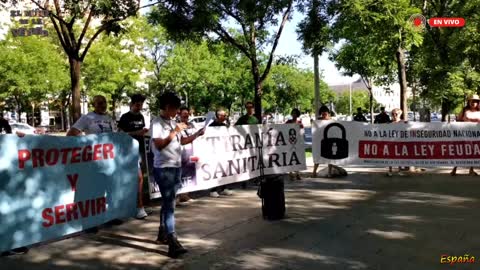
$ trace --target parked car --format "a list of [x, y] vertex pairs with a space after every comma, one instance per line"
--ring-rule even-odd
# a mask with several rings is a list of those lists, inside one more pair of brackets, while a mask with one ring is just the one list
[[189, 122], [193, 124], [195, 128], [199, 129], [204, 127], [205, 125], [206, 117], [204, 116], [197, 116], [190, 119]]
[[19, 122], [15, 123], [10, 124], [10, 125], [12, 129], [12, 133], [14, 134], [17, 132], [19, 132], [27, 135], [31, 135], [44, 134], [45, 132], [43, 129], [39, 128], [35, 128], [27, 124], [23, 123], [17, 123]]

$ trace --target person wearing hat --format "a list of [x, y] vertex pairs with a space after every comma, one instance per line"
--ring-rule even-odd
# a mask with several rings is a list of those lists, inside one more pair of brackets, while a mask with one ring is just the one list
[[[457, 120], [457, 121], [470, 122], [480, 122], [480, 108], [479, 110], [480, 99], [479, 95], [475, 94], [471, 95], [468, 99], [467, 106], [463, 108], [463, 109]], [[473, 176], [478, 175], [474, 170], [472, 166], [471, 168], [470, 166], [469, 175]], [[453, 177], [454, 176], [456, 175], [457, 167], [454, 167], [450, 173]]]

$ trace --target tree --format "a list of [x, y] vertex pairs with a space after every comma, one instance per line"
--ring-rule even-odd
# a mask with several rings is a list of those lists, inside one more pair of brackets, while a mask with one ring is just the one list
[[469, 1], [461, 0], [445, 0], [423, 1], [414, 1], [417, 6], [422, 8], [425, 17], [461, 17], [466, 19], [466, 25], [462, 28], [444, 28], [426, 27], [425, 32], [425, 38], [422, 47], [414, 51], [414, 58], [409, 62], [410, 70], [415, 76], [415, 82], [421, 92], [421, 96], [433, 105], [442, 107], [442, 121], [446, 121], [448, 114], [463, 107], [466, 95], [480, 92], [480, 70], [479, 66], [480, 52], [480, 36], [478, 32], [479, 23], [477, 19], [480, 15], [479, 9], [480, 1], [476, 0]]
[[[391, 65], [392, 59], [387, 57], [381, 58], [381, 56], [372, 44], [374, 44], [374, 40], [369, 40], [373, 38], [367, 36], [348, 41], [337, 51], [332, 51], [330, 58], [335, 61], [337, 68], [342, 69], [344, 74], [348, 76], [352, 76], [356, 74], [360, 75], [361, 78], [368, 90], [369, 96], [369, 110], [371, 115], [373, 115], [374, 107], [373, 91], [372, 90], [374, 81], [381, 83], [383, 81], [391, 81], [392, 72]], [[373, 116], [370, 122], [373, 123]]]
[[323, 0], [310, 0], [307, 4], [309, 7], [306, 17], [299, 23], [297, 31], [298, 37], [303, 43], [303, 50], [314, 57], [314, 87], [315, 99], [314, 104], [316, 120], [319, 116], [319, 107], [321, 102], [326, 100], [320, 99], [320, 81], [319, 62], [319, 58], [326, 50], [330, 46], [332, 38], [329, 23], [330, 20], [327, 11], [327, 1]]
[[[405, 112], [402, 116], [404, 119], [407, 111], [407, 93], [406, 70], [406, 63], [405, 52], [410, 50], [415, 46], [420, 46], [423, 40], [423, 36], [421, 30], [415, 27], [413, 23], [409, 21], [411, 15], [420, 13], [421, 10], [411, 5], [411, 0], [347, 0], [332, 4], [332, 9], [334, 13], [338, 18], [334, 25], [339, 38], [343, 38], [357, 46], [368, 48], [371, 52], [367, 55], [374, 56], [371, 60], [366, 62], [367, 65], [373, 62], [383, 62], [387, 65], [386, 68], [391, 69], [390, 61], [384, 61], [384, 59], [394, 58], [397, 66], [398, 81], [400, 85], [401, 109]], [[359, 57], [364, 54], [356, 54], [352, 57]]]
[[[99, 1], [80, 0], [76, 1], [68, 0], [62, 1], [58, 0], [46, 1], [43, 5], [40, 1], [32, 0], [25, 0], [33, 3], [39, 8], [49, 12], [49, 16], [62, 47], [68, 57], [70, 70], [73, 122], [80, 118], [81, 72], [81, 67], [90, 48], [95, 40], [103, 33], [119, 33], [122, 29], [120, 22], [130, 16], [137, 15], [139, 0], [129, 0], [113, 1], [111, 0]], [[52, 1], [52, 5], [48, 4]]]
[[[292, 108], [298, 108], [302, 111], [306, 111], [310, 112], [315, 110], [314, 103], [314, 96], [311, 90], [314, 85], [314, 74], [309, 70], [300, 69], [293, 65], [289, 64], [277, 64], [272, 67], [271, 75], [270, 75], [265, 84], [265, 93], [264, 106], [266, 111], [274, 112], [278, 111], [285, 114], [289, 114]], [[320, 94], [322, 100], [331, 100], [335, 99], [335, 95], [325, 82], [321, 81], [321, 90]]]
[[4, 100], [11, 110], [16, 111], [19, 121], [21, 112], [32, 111], [45, 101], [53, 98], [59, 91], [65, 87], [67, 76], [66, 64], [60, 54], [51, 53], [60, 50], [49, 39], [37, 36], [21, 37], [13, 37], [10, 33], [6, 39], [0, 42], [0, 99]]
[[[351, 99], [352, 101], [352, 109], [355, 110], [360, 107], [362, 108], [365, 113], [367, 107], [368, 109], [370, 105], [369, 91], [353, 91]], [[348, 91], [344, 91], [340, 96], [339, 94], [336, 104], [336, 109], [338, 113], [343, 114], [350, 115], [350, 94]], [[379, 105], [374, 99], [373, 104], [373, 108], [378, 108]]]
[[90, 53], [91, 57], [87, 58], [84, 64], [84, 83], [88, 91], [92, 94], [99, 94], [106, 95], [111, 103], [113, 117], [116, 118], [116, 110], [117, 106], [125, 101], [128, 94], [138, 93], [139, 88], [141, 81], [141, 73], [149, 68], [146, 60], [142, 52], [145, 46], [145, 40], [139, 35], [146, 25], [141, 19], [131, 19], [124, 21], [126, 32], [116, 37], [104, 36], [97, 41], [91, 48]]
[[[163, 25], [171, 36], [177, 39], [189, 39], [200, 36], [207, 36], [212, 33], [216, 34], [220, 39], [236, 48], [250, 60], [250, 70], [254, 84], [254, 98], [256, 117], [261, 120], [262, 109], [261, 104], [263, 84], [269, 74], [277, 45], [285, 24], [291, 16], [293, 0], [277, 0], [255, 1], [251, 0], [243, 1], [213, 0], [179, 1], [175, 0], [166, 0], [158, 5], [158, 10], [151, 15], [154, 21]], [[271, 43], [265, 64], [262, 69], [261, 52]], [[273, 33], [268, 32], [271, 26], [279, 26]], [[235, 29], [226, 29], [226, 23], [233, 24]]]

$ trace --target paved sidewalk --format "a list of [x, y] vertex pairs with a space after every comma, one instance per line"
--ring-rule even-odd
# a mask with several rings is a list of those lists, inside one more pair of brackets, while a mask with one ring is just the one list
[[[158, 225], [159, 207], [154, 207], [155, 213], [143, 221], [133, 219], [119, 226], [102, 230], [96, 235], [83, 235], [31, 249], [27, 255], [22, 255], [0, 258], [1, 269], [47, 269], [51, 270], [104, 269], [315, 269], [376, 269], [380, 270], [397, 269], [478, 269], [480, 261], [480, 177], [457, 176], [452, 177], [447, 174], [427, 173], [387, 178], [381, 168], [370, 173], [352, 168], [350, 176], [340, 179], [315, 178], [286, 183], [287, 218], [281, 221], [269, 222], [261, 218], [260, 203], [254, 187], [246, 190], [237, 189], [235, 196], [217, 198], [201, 197], [188, 205], [177, 207], [177, 230], [181, 240], [190, 251], [185, 257], [175, 260], [166, 257], [167, 247], [155, 244]], [[441, 254], [461, 256], [468, 254], [475, 256], [477, 265], [440, 265]]]

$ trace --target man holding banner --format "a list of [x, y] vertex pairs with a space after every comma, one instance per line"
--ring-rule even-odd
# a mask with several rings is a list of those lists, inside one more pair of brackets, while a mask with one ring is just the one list
[[204, 133], [204, 128], [189, 136], [183, 137], [181, 133], [187, 127], [185, 123], [178, 123], [174, 120], [181, 103], [180, 99], [174, 92], [166, 92], [159, 98], [160, 104], [160, 117], [153, 120], [151, 124], [152, 138], [152, 146], [154, 154], [154, 176], [155, 180], [159, 186], [162, 198], [162, 205], [160, 215], [160, 226], [157, 241], [163, 244], [168, 244], [168, 256], [174, 258], [188, 251], [178, 241], [175, 231], [175, 220], [174, 216], [175, 200], [177, 192], [181, 186], [181, 153], [182, 149], [181, 145], [189, 144]]

